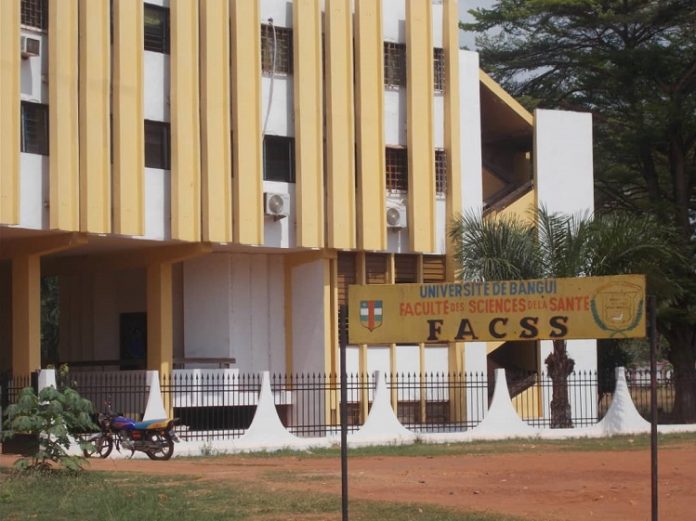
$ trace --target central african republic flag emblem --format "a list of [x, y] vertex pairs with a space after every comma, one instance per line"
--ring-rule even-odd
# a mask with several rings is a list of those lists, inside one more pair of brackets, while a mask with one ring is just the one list
[[381, 326], [383, 318], [383, 305], [382, 300], [369, 300], [360, 302], [360, 321], [361, 325], [371, 331]]

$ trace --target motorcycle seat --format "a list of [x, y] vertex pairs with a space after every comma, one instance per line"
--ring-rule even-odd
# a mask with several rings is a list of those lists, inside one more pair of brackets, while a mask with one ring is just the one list
[[139, 422], [135, 422], [133, 428], [137, 430], [163, 429], [166, 428], [170, 420], [166, 418], [162, 418], [160, 419], [156, 419], [143, 421]]

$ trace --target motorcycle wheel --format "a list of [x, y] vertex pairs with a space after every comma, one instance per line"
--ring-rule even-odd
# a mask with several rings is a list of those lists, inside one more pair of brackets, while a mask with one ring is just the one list
[[113, 441], [110, 437], [102, 435], [93, 440], [93, 444], [94, 450], [88, 449], [83, 449], [83, 453], [85, 457], [97, 456], [101, 458], [105, 458], [109, 456], [113, 448]]
[[146, 451], [148, 457], [153, 460], [169, 460], [173, 454], [174, 446], [174, 442], [167, 434], [159, 433], [155, 433], [151, 435], [151, 441], [161, 446], [157, 449], [153, 449]]

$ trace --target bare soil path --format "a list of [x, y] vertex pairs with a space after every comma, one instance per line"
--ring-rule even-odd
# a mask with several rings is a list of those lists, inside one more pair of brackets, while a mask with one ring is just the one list
[[[555, 451], [551, 449], [540, 452], [504, 453], [478, 455], [349, 457], [349, 491], [352, 502], [361, 499], [418, 504], [433, 504], [464, 511], [481, 511], [519, 516], [530, 520], [575, 521], [596, 519], [623, 521], [650, 520], [650, 450], [606, 451]], [[163, 475], [187, 475], [206, 480], [253, 483], [274, 489], [340, 494], [340, 463], [338, 458], [221, 456], [213, 458], [176, 458], [168, 462], [154, 462], [147, 460], [90, 460], [90, 470], [139, 472]], [[660, 519], [673, 521], [696, 520], [696, 445], [688, 443], [666, 446], [659, 454]], [[0, 464], [7, 465], [11, 460], [3, 455]]]

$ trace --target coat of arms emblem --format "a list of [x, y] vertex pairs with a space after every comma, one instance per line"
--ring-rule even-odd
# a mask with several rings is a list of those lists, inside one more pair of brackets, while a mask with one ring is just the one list
[[371, 331], [381, 326], [383, 319], [383, 304], [382, 300], [366, 300], [364, 301], [360, 301], [360, 321], [361, 325]]
[[632, 330], [639, 324], [643, 314], [643, 301], [641, 288], [633, 284], [620, 282], [608, 285], [599, 289], [591, 301], [591, 309], [595, 323], [602, 329], [611, 333], [611, 337], [625, 337], [626, 332]]

